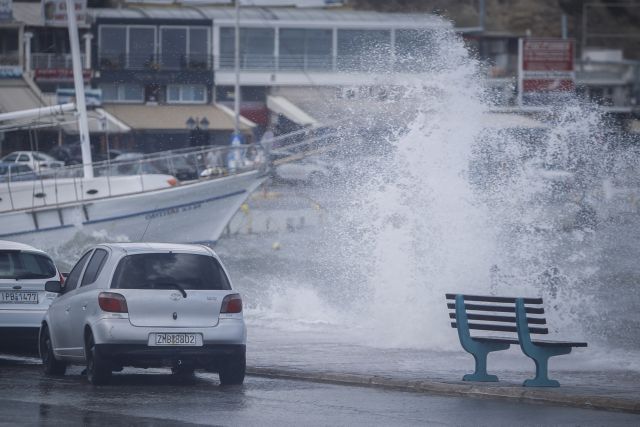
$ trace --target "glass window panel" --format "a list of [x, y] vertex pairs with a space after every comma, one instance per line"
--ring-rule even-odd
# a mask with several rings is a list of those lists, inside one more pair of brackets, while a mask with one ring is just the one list
[[167, 100], [170, 102], [175, 102], [180, 100], [180, 87], [177, 85], [169, 85], [167, 88]]
[[204, 102], [205, 100], [205, 86], [201, 85], [195, 85], [193, 88], [193, 100], [197, 102]]
[[434, 42], [434, 36], [431, 31], [419, 30], [396, 30], [395, 39], [395, 54], [399, 69], [410, 71], [418, 71], [428, 66], [432, 59], [435, 52], [436, 46]]
[[127, 101], [143, 101], [143, 89], [141, 85], [133, 84], [123, 84], [123, 90], [124, 94], [123, 99]]
[[101, 84], [100, 87], [102, 91], [102, 96], [104, 101], [114, 101], [118, 99], [118, 95], [117, 88], [115, 84]]
[[273, 67], [275, 40], [275, 29], [253, 28], [240, 28], [240, 53], [241, 55], [240, 64], [242, 68], [262, 69]]
[[155, 45], [155, 28], [141, 28], [133, 27], [129, 29], [129, 58], [128, 67], [133, 68], [145, 68], [150, 66], [154, 59]]
[[176, 69], [183, 67], [187, 51], [186, 40], [186, 29], [182, 28], [163, 28], [161, 31], [161, 62], [164, 67]]
[[122, 26], [123, 27], [100, 27], [100, 64], [103, 66], [109, 66], [116, 67], [124, 65], [123, 63], [126, 52], [126, 27]]
[[209, 51], [208, 34], [208, 30], [205, 28], [191, 28], [189, 31], [189, 64], [190, 68], [205, 68], [208, 62], [207, 59]]
[[220, 64], [220, 68], [234, 68], [234, 59], [235, 43], [234, 28], [224, 27], [220, 29], [220, 56], [219, 60]]
[[386, 30], [338, 30], [338, 58], [340, 69], [366, 70], [383, 68], [390, 58], [390, 31]]

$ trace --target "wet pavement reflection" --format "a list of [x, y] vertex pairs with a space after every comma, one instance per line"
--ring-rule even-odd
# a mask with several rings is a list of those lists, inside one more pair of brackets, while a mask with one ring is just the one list
[[175, 379], [168, 370], [148, 370], [126, 369], [121, 373], [114, 374], [112, 382], [106, 386], [96, 387], [89, 385], [81, 374], [82, 367], [71, 367], [66, 376], [55, 378], [44, 377], [37, 359], [0, 355], [0, 403], [1, 425], [83, 425], [87, 426], [120, 425], [162, 426], [171, 425], [264, 425], [270, 424], [315, 426], [326, 425], [489, 425], [638, 425], [638, 415], [467, 398], [436, 396], [425, 394], [307, 382], [248, 377], [243, 386], [220, 387], [217, 375], [201, 373], [189, 381]]

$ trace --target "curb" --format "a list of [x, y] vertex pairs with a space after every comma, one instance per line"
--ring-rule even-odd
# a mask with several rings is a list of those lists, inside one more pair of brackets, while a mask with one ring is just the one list
[[404, 380], [378, 376], [371, 376], [356, 374], [329, 372], [305, 372], [280, 368], [258, 367], [247, 367], [247, 375], [272, 378], [302, 380], [341, 385], [345, 385], [392, 389], [415, 392], [423, 392], [451, 396], [459, 396], [492, 399], [503, 399], [531, 403], [560, 405], [581, 408], [620, 411], [640, 414], [640, 401], [635, 400], [594, 395], [568, 394], [548, 389], [538, 389], [510, 386], [498, 386], [486, 387], [477, 383], [462, 384], [441, 382], [430, 380]]

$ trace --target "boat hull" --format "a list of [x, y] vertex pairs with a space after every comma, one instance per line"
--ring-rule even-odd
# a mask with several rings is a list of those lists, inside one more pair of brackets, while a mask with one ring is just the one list
[[226, 177], [207, 180], [159, 190], [54, 206], [9, 212], [0, 214], [0, 239], [12, 240], [46, 248], [56, 247], [72, 240], [77, 233], [91, 235], [97, 233], [106, 240], [133, 241], [154, 241], [184, 243], [215, 243], [234, 214], [246, 199], [264, 180], [259, 171], [251, 171]]

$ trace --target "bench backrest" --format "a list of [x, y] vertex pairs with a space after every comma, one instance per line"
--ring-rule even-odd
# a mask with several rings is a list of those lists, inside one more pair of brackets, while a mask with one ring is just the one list
[[[469, 334], [469, 330], [479, 330], [518, 333], [516, 318], [516, 297], [508, 297], [486, 296], [457, 294], [446, 294], [447, 307], [453, 311], [448, 314], [452, 320], [451, 327], [459, 329], [459, 333]], [[544, 310], [542, 298], [522, 298], [527, 316], [527, 324], [530, 334], [549, 334], [548, 330], [545, 326]], [[538, 315], [537, 317], [528, 315]]]

